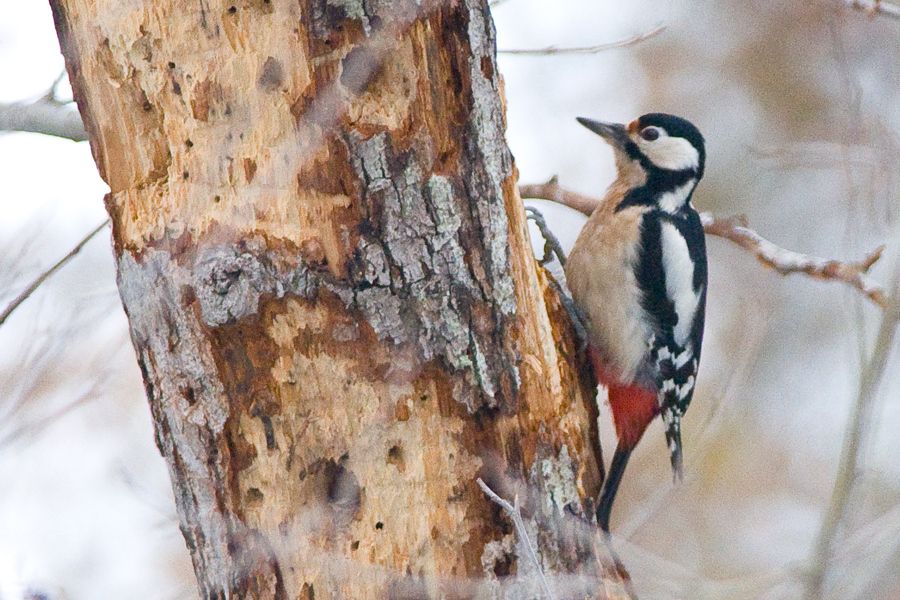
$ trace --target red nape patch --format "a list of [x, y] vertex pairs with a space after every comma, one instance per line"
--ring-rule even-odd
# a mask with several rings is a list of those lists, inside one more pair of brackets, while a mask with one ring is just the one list
[[636, 385], [624, 385], [618, 382], [616, 378], [604, 364], [602, 358], [595, 348], [591, 344], [588, 348], [588, 356], [592, 365], [596, 379], [608, 388], [608, 396], [617, 436], [621, 444], [628, 448], [632, 448], [636, 446], [650, 422], [659, 414], [656, 391]]

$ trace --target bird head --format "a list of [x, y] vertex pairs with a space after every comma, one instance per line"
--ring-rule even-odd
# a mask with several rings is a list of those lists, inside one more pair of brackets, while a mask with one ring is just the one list
[[632, 121], [627, 125], [616, 123], [607, 123], [579, 117], [578, 122], [607, 141], [616, 152], [617, 163], [621, 169], [623, 164], [637, 161], [648, 176], [654, 171], [676, 173], [699, 180], [703, 174], [705, 159], [705, 150], [703, 137], [694, 125], [685, 119], [665, 113], [648, 113]]

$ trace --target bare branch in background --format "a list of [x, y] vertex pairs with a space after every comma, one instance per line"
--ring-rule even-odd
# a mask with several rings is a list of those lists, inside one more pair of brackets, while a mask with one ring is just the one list
[[479, 477], [476, 482], [489, 499], [502, 508], [509, 516], [523, 545], [526, 549], [538, 575], [542, 589], [547, 600], [553, 600], [554, 597], [544, 574], [541, 564], [534, 547], [528, 535], [528, 532], [516, 501], [516, 505], [512, 504], [498, 495]]
[[666, 29], [666, 25], [659, 23], [648, 31], [630, 36], [621, 40], [591, 46], [575, 47], [565, 47], [549, 46], [544, 48], [528, 49], [498, 49], [498, 54], [525, 56], [542, 56], [568, 54], [573, 55], [581, 55], [598, 53], [603, 51], [631, 46], [649, 39], [659, 34]]
[[858, 394], [848, 426], [840, 463], [829, 506], [820, 530], [813, 559], [805, 599], [812, 600], [825, 597], [825, 583], [828, 578], [833, 555], [835, 539], [845, 517], [851, 495], [856, 485], [860, 471], [860, 458], [868, 435], [871, 430], [875, 410], [877, 386], [884, 374], [888, 358], [893, 347], [897, 326], [892, 310], [884, 314], [871, 358], [865, 364], [861, 375]]
[[868, 271], [881, 257], [885, 246], [880, 246], [868, 254], [863, 260], [856, 262], [847, 262], [811, 256], [782, 248], [767, 240], [746, 226], [746, 221], [744, 217], [720, 218], [704, 212], [701, 217], [706, 233], [727, 239], [754, 254], [761, 263], [783, 275], [795, 273], [804, 273], [816, 279], [840, 281], [852, 286], [864, 294], [873, 302], [884, 309], [888, 308], [889, 303], [883, 288], [868, 276]]
[[59, 85], [67, 75], [67, 71], [63, 68], [54, 80], [44, 96], [45, 99], [61, 104], [68, 103], [60, 99], [57, 91]]
[[82, 119], [75, 102], [61, 98], [58, 93], [58, 87], [67, 75], [63, 68], [44, 94], [36, 100], [11, 103], [0, 103], [0, 131], [17, 131], [37, 133], [79, 141], [84, 141], [88, 139]]
[[94, 237], [111, 222], [107, 219], [90, 232], [71, 250], [61, 259], [34, 280], [14, 299], [10, 302], [0, 315], [0, 326], [2, 326], [11, 314], [26, 300], [52, 275], [76, 255]]
[[38, 133], [79, 141], [83, 141], [88, 139], [81, 117], [74, 103], [62, 103], [53, 98], [49, 98], [45, 96], [33, 102], [9, 103], [0, 103], [0, 131], [20, 131]]
[[863, 11], [872, 16], [878, 15], [882, 15], [900, 19], [900, 5], [881, 0], [846, 0], [847, 5], [855, 9]]
[[[884, 247], [880, 247], [869, 253], [862, 261], [850, 263], [806, 255], [782, 248], [767, 240], [748, 227], [745, 217], [720, 218], [708, 213], [700, 213], [705, 233], [729, 240], [750, 252], [763, 264], [783, 275], [804, 273], [816, 279], [843, 282], [858, 290], [883, 309], [888, 309], [890, 302], [882, 286], [868, 276], [868, 271], [881, 257]], [[544, 198], [567, 206], [589, 216], [601, 200], [562, 188], [555, 177], [543, 184], [520, 185], [519, 189], [521, 197]], [[892, 313], [896, 321], [897, 315]]]

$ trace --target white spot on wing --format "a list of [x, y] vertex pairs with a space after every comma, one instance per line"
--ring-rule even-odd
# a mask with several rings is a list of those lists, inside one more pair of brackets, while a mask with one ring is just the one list
[[692, 350], [689, 345], [688, 347], [675, 357], [674, 356], [673, 365], [675, 369], [681, 369], [693, 356]]
[[683, 401], [689, 394], [692, 390], [695, 383], [695, 379], [692, 374], [683, 385], [677, 387], [676, 389], [679, 399]]
[[672, 224], [664, 221], [661, 225], [661, 241], [663, 266], [665, 274], [667, 296], [673, 302], [675, 311], [678, 319], [674, 329], [674, 340], [679, 346], [683, 346], [690, 332], [691, 326], [700, 301], [700, 290], [694, 291], [693, 287], [694, 265], [690, 257], [686, 241], [676, 227]]

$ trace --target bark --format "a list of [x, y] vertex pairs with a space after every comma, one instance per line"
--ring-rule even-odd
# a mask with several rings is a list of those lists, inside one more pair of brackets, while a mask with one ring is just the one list
[[530, 597], [538, 595], [534, 573], [505, 515], [476, 486], [478, 476], [507, 498], [518, 492], [545, 571], [561, 597], [602, 595], [589, 500], [599, 491], [601, 465], [591, 382], [579, 377], [577, 353], [558, 303], [531, 255], [513, 162], [504, 140], [504, 117], [491, 18], [485, 1], [254, 0], [226, 2], [51, 0], [61, 47], [98, 168], [111, 189], [107, 197], [120, 290], [155, 424], [156, 442], [168, 464], [183, 532], [204, 598]]

